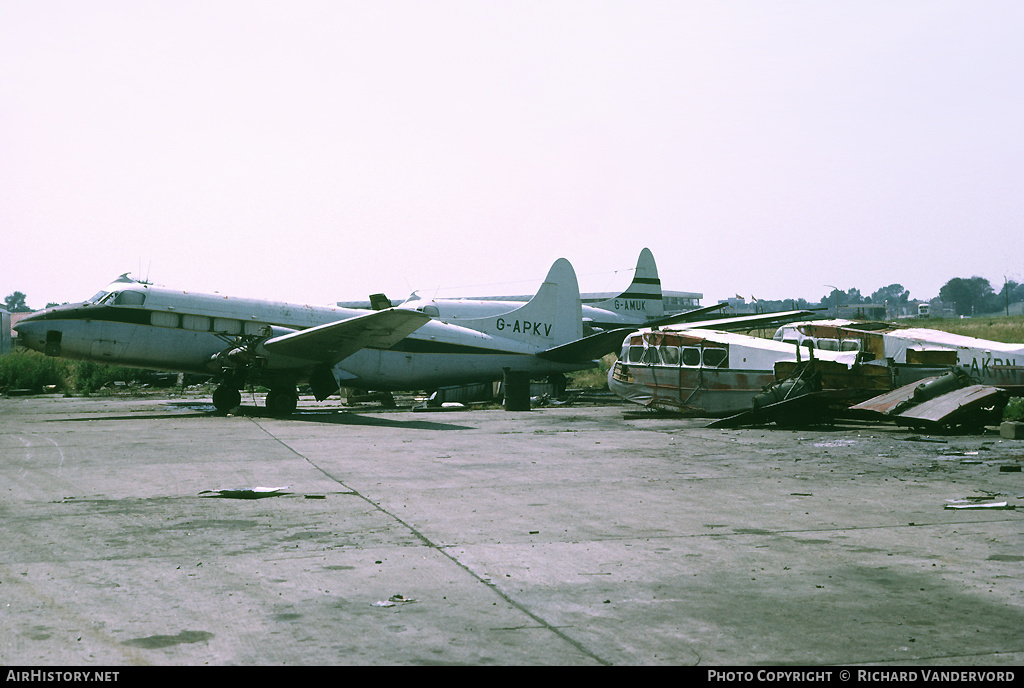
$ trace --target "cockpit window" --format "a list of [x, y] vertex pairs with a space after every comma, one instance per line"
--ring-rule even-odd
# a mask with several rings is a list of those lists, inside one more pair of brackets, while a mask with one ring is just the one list
[[103, 302], [107, 298], [112, 294], [106, 291], [100, 291], [87, 301], [95, 304], [99, 304]]
[[134, 291], [124, 291], [116, 294], [114, 301], [114, 305], [121, 305], [140, 306], [144, 304], [146, 294]]

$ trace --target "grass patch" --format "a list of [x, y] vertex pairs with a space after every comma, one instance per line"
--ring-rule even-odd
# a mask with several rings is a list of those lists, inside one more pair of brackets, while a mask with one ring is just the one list
[[1017, 343], [1024, 342], [1024, 316], [986, 316], [973, 318], [957, 319], [937, 318], [915, 321], [914, 326], [934, 329], [956, 334], [1005, 343]]
[[1014, 421], [1019, 422], [1024, 421], [1024, 398], [1019, 397], [1015, 397], [1010, 399], [1007, 405], [1004, 409], [1003, 420], [1008, 421]]
[[577, 389], [601, 389], [603, 390], [608, 388], [607, 379], [608, 371], [617, 359], [616, 354], [608, 354], [599, 360], [599, 367], [580, 371], [571, 372], [567, 374], [568, 386]]
[[47, 357], [36, 352], [25, 350], [17, 350], [10, 354], [0, 357], [0, 390], [30, 390], [40, 393], [45, 387], [54, 386], [59, 391], [64, 392], [71, 388], [71, 372], [68, 365], [69, 362], [62, 359]]
[[92, 394], [115, 382], [131, 383], [146, 379], [147, 372], [142, 370], [50, 357], [31, 350], [19, 349], [9, 354], [0, 357], [0, 391], [27, 390], [38, 393], [51, 386], [58, 393]]

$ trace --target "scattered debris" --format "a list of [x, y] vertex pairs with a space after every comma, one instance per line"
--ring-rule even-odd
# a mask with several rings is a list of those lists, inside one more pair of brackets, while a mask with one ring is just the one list
[[288, 494], [283, 491], [287, 489], [291, 486], [271, 487], [256, 486], [258, 487], [244, 488], [212, 490], [204, 490], [198, 493], [201, 495], [209, 495], [217, 497], [236, 499], [258, 499]]
[[393, 607], [402, 604], [402, 605], [416, 602], [416, 600], [412, 598], [408, 598], [400, 594], [395, 594], [387, 600], [383, 600], [372, 603], [372, 606], [377, 607]]
[[1024, 439], [1024, 423], [1011, 421], [1005, 421], [1000, 424], [1000, 437], [1004, 439]]
[[463, 403], [459, 402], [443, 402], [440, 404], [432, 404], [428, 402], [414, 407], [410, 410], [414, 412], [422, 412], [427, 411], [438, 412], [443, 411], [447, 412], [454, 411], [462, 411], [469, 410], [470, 407]]
[[947, 440], [935, 438], [929, 438], [916, 435], [912, 435], [905, 438], [899, 438], [905, 441], [925, 442], [947, 444]]
[[1015, 505], [1010, 505], [1004, 501], [1002, 502], [976, 503], [949, 503], [944, 506], [945, 509], [990, 509], [1013, 510], [1015, 509]]
[[997, 509], [1014, 510], [1016, 507], [1006, 501], [994, 501], [1002, 497], [1006, 497], [1004, 493], [980, 490], [983, 494], [944, 500], [948, 503], [944, 508], [949, 509]]

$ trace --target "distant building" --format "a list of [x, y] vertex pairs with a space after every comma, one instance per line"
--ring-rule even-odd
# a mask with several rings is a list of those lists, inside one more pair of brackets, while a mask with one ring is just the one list
[[0, 308], [0, 317], [2, 317], [2, 324], [0, 324], [0, 355], [8, 353], [15, 349], [19, 348], [19, 340], [18, 333], [13, 329], [22, 318], [32, 314], [32, 312], [22, 312], [10, 313]]
[[[662, 291], [662, 298], [666, 312], [678, 312], [700, 307], [700, 301], [704, 296], [700, 293], [673, 291]], [[621, 292], [587, 292], [579, 294], [582, 303], [589, 305], [621, 296]], [[473, 299], [488, 300], [528, 301], [534, 296], [519, 295], [517, 296], [491, 297], [472, 297]]]
[[839, 307], [838, 318], [862, 320], [884, 320], [888, 319], [887, 304], [862, 303], [860, 304], [853, 304]]

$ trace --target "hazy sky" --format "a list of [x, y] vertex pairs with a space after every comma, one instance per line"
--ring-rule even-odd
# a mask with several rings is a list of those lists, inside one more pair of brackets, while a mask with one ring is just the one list
[[1005, 277], [1024, 283], [1024, 2], [972, 0], [744, 1], [377, 0], [99, 1], [0, 0], [0, 297], [21, 290], [32, 307], [88, 297], [126, 270], [171, 287], [323, 304], [384, 291], [392, 297], [531, 292], [559, 256], [573, 262], [583, 291], [625, 288], [641, 248], [652, 248], [665, 289], [703, 292], [705, 304], [733, 295], [816, 300], [836, 286], [869, 292], [899, 281], [917, 298], [932, 298], [949, 278], [981, 275], [999, 289]]

